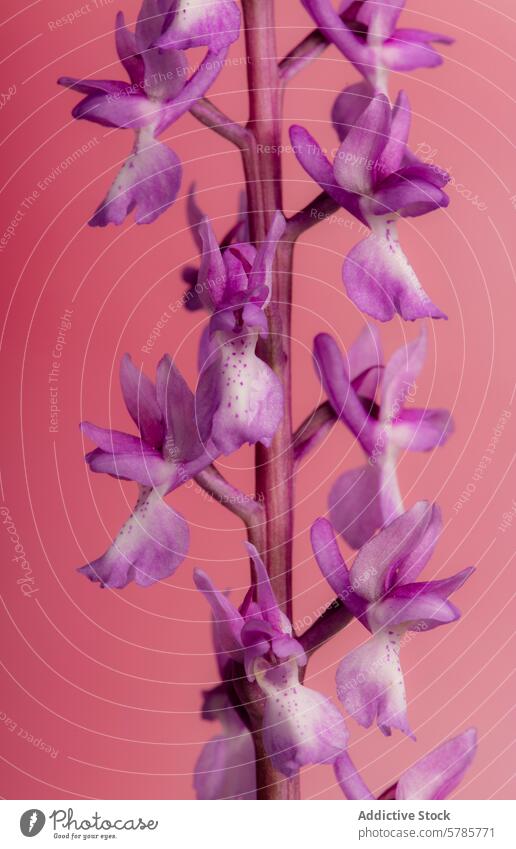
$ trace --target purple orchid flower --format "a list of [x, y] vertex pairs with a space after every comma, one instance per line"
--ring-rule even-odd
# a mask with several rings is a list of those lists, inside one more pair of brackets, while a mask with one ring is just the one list
[[325, 519], [317, 519], [312, 528], [312, 544], [319, 567], [330, 585], [348, 608], [373, 635], [369, 640], [346, 656], [340, 663], [336, 675], [338, 696], [350, 714], [364, 727], [369, 727], [375, 719], [382, 733], [390, 735], [392, 726], [413, 737], [408, 722], [404, 682], [399, 659], [402, 637], [408, 631], [428, 630], [459, 619], [461, 613], [447, 598], [461, 587], [474, 570], [472, 566], [447, 579], [427, 582], [415, 581], [431, 556], [442, 528], [441, 516], [437, 507], [420, 501], [414, 507], [396, 519], [360, 549], [349, 572], [339, 550], [332, 525]]
[[435, 166], [423, 163], [407, 150], [411, 113], [407, 97], [401, 92], [392, 110], [384, 94], [372, 95], [354, 88], [343, 93], [334, 112], [334, 119], [340, 128], [341, 143], [333, 164], [329, 162], [315, 139], [302, 127], [295, 125], [290, 128], [291, 141], [300, 164], [331, 197], [371, 230], [371, 234], [357, 244], [347, 256], [343, 266], [343, 280], [348, 296], [360, 310], [381, 321], [389, 321], [398, 312], [406, 321], [425, 317], [446, 318], [443, 312], [434, 305], [424, 290], [401, 248], [398, 237], [397, 224], [399, 217], [419, 216], [448, 205], [450, 199], [442, 190], [450, 175]]
[[[460, 783], [475, 757], [477, 746], [476, 730], [472, 728], [441, 744], [419, 760], [401, 775], [398, 782], [381, 795], [379, 799], [414, 800], [437, 800], [446, 799]], [[348, 799], [353, 800], [375, 798], [357, 771], [346, 751], [335, 763], [335, 772], [341, 788]]]
[[[214, 620], [214, 638], [221, 677], [226, 678], [230, 661], [243, 665], [249, 682], [255, 681], [264, 695], [263, 738], [265, 748], [275, 767], [287, 777], [294, 776], [302, 765], [317, 763], [334, 763], [347, 744], [348, 734], [343, 717], [329, 699], [301, 684], [299, 680], [299, 667], [306, 665], [307, 659], [302, 647], [292, 634], [292, 625], [280, 608], [274, 595], [266, 569], [254, 546], [246, 544], [253, 562], [254, 581], [238, 610], [225, 595], [214, 588], [206, 574], [199, 570], [194, 571], [194, 579], [197, 587], [205, 596], [212, 609]], [[221, 759], [229, 760], [227, 746], [225, 754], [218, 753]]]
[[[245, 194], [243, 192], [240, 197], [240, 208], [236, 222], [224, 236], [220, 243], [220, 249], [222, 254], [231, 244], [246, 243], [250, 242], [249, 228]], [[182, 272], [182, 277], [188, 288], [184, 296], [184, 306], [191, 311], [196, 311], [204, 307], [199, 294], [202, 284], [198, 283], [199, 268], [194, 266], [186, 266]], [[203, 244], [199, 231], [199, 227], [205, 216], [195, 201], [195, 186], [192, 185], [188, 198], [187, 211], [190, 228], [196, 245], [201, 254], [203, 250]]]
[[135, 366], [126, 354], [121, 363], [120, 376], [122, 391], [127, 408], [140, 433], [139, 437], [99, 427], [84, 421], [81, 427], [86, 436], [99, 445], [85, 456], [91, 471], [106, 473], [116, 478], [135, 481], [139, 486], [139, 495], [134, 511], [106, 553], [79, 570], [89, 578], [111, 588], [124, 588], [131, 580], [144, 587], [173, 574], [187, 554], [189, 540], [189, 530], [184, 518], [163, 502], [163, 496], [180, 486], [208, 465], [217, 454], [210, 440], [202, 444], [195, 426], [194, 396], [168, 356], [163, 357], [158, 366], [156, 386]]
[[[230, 44], [239, 36], [240, 14], [237, 3], [232, 0], [205, 0], [200, 4], [193, 4], [188, 0], [144, 0], [138, 17], [134, 34], [126, 28], [123, 13], [119, 13], [116, 20], [116, 46], [119, 57], [131, 81], [82, 80], [66, 77], [58, 79], [60, 84], [87, 95], [73, 110], [74, 118], [91, 120], [104, 126], [135, 130], [135, 141], [132, 153], [118, 174], [107, 195], [89, 222], [93, 226], [105, 226], [109, 223], [121, 224], [129, 213], [136, 208], [136, 223], [150, 223], [171, 206], [177, 195], [181, 180], [181, 165], [178, 156], [164, 144], [156, 140], [161, 133], [192, 107], [214, 81], [221, 69]], [[206, 45], [207, 52], [203, 62], [189, 78], [186, 49]]]
[[199, 403], [198, 418], [200, 435], [203, 439], [210, 436], [219, 452], [229, 454], [241, 447], [245, 442], [269, 445], [283, 416], [283, 394], [281, 382], [272, 370], [255, 352], [259, 338], [267, 335], [268, 327], [265, 309], [270, 300], [272, 265], [277, 244], [285, 229], [285, 220], [280, 212], [275, 215], [266, 239], [257, 249], [247, 243], [230, 244], [222, 254], [207, 217], [198, 225], [203, 248], [197, 287], [202, 304], [213, 313], [200, 350], [200, 378], [196, 397]]
[[214, 737], [205, 744], [197, 761], [194, 772], [194, 787], [199, 800], [221, 800], [225, 799], [252, 800], [256, 799], [256, 786], [255, 749], [252, 735], [231, 702], [224, 685], [220, 685], [205, 694], [202, 718], [209, 720], [218, 720], [222, 727], [222, 733]]
[[[416, 380], [424, 364], [427, 346], [427, 335], [424, 327], [418, 339], [398, 349], [384, 368], [380, 342], [376, 328], [369, 324], [350, 348], [346, 360], [332, 336], [319, 334], [314, 341], [314, 354], [317, 370], [334, 411], [358, 439], [367, 457], [365, 465], [342, 474], [332, 486], [329, 497], [330, 515], [334, 527], [352, 547], [359, 548], [380, 528], [387, 524], [404, 510], [396, 472], [398, 456], [401, 450], [429, 451], [445, 443], [454, 430], [450, 413], [443, 409], [420, 409], [410, 406], [416, 391]], [[379, 404], [375, 400], [381, 386], [381, 400]]]
[[398, 20], [406, 0], [366, 0], [362, 2], [343, 0], [336, 11], [331, 0], [301, 0], [304, 6], [326, 38], [332, 43], [348, 58], [371, 85], [378, 91], [387, 92], [388, 71], [408, 71], [424, 67], [436, 67], [442, 63], [442, 58], [431, 43], [451, 44], [454, 40], [448, 36], [416, 29], [396, 29]]

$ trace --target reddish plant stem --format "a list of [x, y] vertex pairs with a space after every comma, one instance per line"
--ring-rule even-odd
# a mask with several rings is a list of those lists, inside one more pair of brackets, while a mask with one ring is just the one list
[[[293, 240], [286, 240], [279, 245], [274, 268], [271, 302], [268, 311], [269, 334], [258, 352], [282, 381], [284, 393], [284, 414], [283, 419], [269, 447], [258, 446], [256, 452], [256, 497], [265, 507], [266, 515], [264, 555], [272, 586], [278, 600], [287, 615], [292, 616], [293, 461], [291, 401], [291, 348], [290, 344]], [[280, 153], [281, 131], [280, 83], [275, 39], [274, 0], [242, 0], [248, 62], [249, 120], [248, 127], [256, 141], [258, 184], [246, 174], [251, 238], [256, 242], [263, 240], [276, 210], [282, 210], [282, 182]], [[261, 731], [258, 726], [254, 731], [256, 755], [258, 799], [299, 799], [299, 780], [287, 780], [274, 769], [264, 751]]]

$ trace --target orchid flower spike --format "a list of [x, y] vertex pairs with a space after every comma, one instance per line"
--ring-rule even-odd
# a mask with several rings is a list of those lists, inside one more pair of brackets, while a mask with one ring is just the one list
[[[109, 223], [120, 224], [134, 208], [137, 224], [151, 223], [175, 201], [181, 182], [181, 164], [177, 155], [164, 144], [157, 141], [159, 135], [192, 107], [203, 96], [220, 72], [230, 44], [239, 36], [240, 12], [235, 0], [205, 0], [197, 5], [188, 0], [144, 0], [133, 33], [126, 27], [122, 11], [116, 18], [116, 45], [119, 58], [129, 77], [129, 82], [105, 80], [83, 80], [67, 77], [59, 78], [58, 83], [86, 95], [72, 111], [73, 117], [93, 121], [104, 126], [131, 129], [135, 132], [134, 150], [119, 172], [108, 193], [89, 222], [93, 226], [105, 226]], [[199, 45], [208, 48], [205, 57], [197, 69], [188, 77], [189, 60], [185, 51]]]

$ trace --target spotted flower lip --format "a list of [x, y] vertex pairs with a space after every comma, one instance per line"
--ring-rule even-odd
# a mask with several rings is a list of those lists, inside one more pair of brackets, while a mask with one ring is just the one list
[[448, 205], [449, 199], [442, 189], [449, 179], [448, 174], [435, 166], [423, 163], [407, 149], [411, 112], [406, 95], [401, 91], [393, 108], [384, 94], [374, 94], [364, 83], [346, 90], [340, 97], [333, 112], [333, 120], [340, 132], [341, 143], [333, 163], [329, 162], [315, 139], [302, 127], [295, 125], [290, 128], [290, 136], [297, 158], [304, 169], [333, 199], [370, 228], [371, 234], [356, 245], [346, 257], [343, 267], [343, 280], [348, 296], [361, 311], [381, 321], [389, 321], [397, 312], [406, 321], [425, 317], [446, 318], [445, 314], [432, 302], [424, 290], [401, 248], [398, 237], [397, 224], [400, 217], [419, 216]]
[[270, 300], [272, 267], [275, 250], [285, 228], [285, 219], [279, 212], [274, 217], [267, 237], [257, 249], [248, 243], [231, 244], [222, 253], [207, 217], [200, 220], [199, 231], [203, 249], [198, 279], [198, 289], [201, 302], [212, 314], [200, 351], [200, 375], [196, 398], [198, 404], [197, 417], [201, 438], [206, 439], [209, 435], [217, 449], [224, 454], [231, 454], [245, 443], [269, 445], [283, 416], [283, 390], [280, 380], [273, 371], [256, 353], [257, 341], [268, 333], [268, 327], [265, 309]]
[[[380, 799], [413, 800], [439, 800], [448, 798], [460, 783], [475, 757], [477, 746], [477, 735], [475, 729], [471, 728], [442, 743], [420, 759], [403, 773], [395, 784], [379, 797]], [[374, 799], [373, 795], [357, 771], [348, 753], [344, 752], [335, 763], [335, 771], [337, 779], [343, 792], [348, 799]]]
[[[329, 498], [330, 514], [334, 527], [352, 547], [359, 548], [379, 529], [403, 512], [403, 503], [397, 480], [396, 463], [401, 450], [428, 451], [445, 444], [454, 430], [450, 413], [444, 409], [417, 408], [412, 406], [417, 387], [416, 381], [425, 363], [427, 347], [427, 334], [424, 326], [418, 338], [397, 350], [385, 366], [378, 331], [373, 325], [367, 325], [344, 357], [333, 338], [327, 334], [319, 334], [314, 341], [314, 356], [318, 374], [335, 412], [360, 442], [367, 459], [363, 466], [345, 472], [337, 478], [331, 489]], [[381, 401], [376, 400], [381, 389]]]
[[[119, 58], [129, 77], [129, 82], [105, 80], [82, 80], [61, 76], [58, 83], [86, 95], [71, 112], [75, 118], [89, 120], [105, 126], [132, 130], [136, 133], [133, 151], [119, 172], [106, 196], [89, 222], [93, 226], [105, 226], [109, 223], [121, 224], [134, 208], [136, 224], [151, 223], [175, 201], [181, 182], [181, 165], [178, 155], [156, 139], [164, 130], [186, 113], [199, 98], [203, 96], [222, 68], [230, 44], [238, 37], [240, 14], [237, 4], [231, 0], [213, 0], [199, 4], [184, 0], [144, 0], [133, 33], [126, 27], [123, 13], [118, 13], [116, 20], [116, 46]], [[206, 57], [189, 77], [185, 49], [200, 45], [207, 47]]]
[[397, 29], [398, 20], [406, 0], [367, 0], [360, 2], [345, 0], [339, 4], [338, 12], [334, 7], [332, 0], [301, 0], [304, 6], [326, 38], [338, 48], [355, 66], [364, 77], [378, 90], [386, 91], [388, 70], [405, 71], [439, 66], [443, 60], [431, 43], [451, 44], [455, 40], [448, 36], [412, 28]]
[[298, 665], [304, 666], [307, 661], [303, 648], [292, 635], [292, 625], [280, 608], [274, 595], [266, 569], [260, 556], [253, 545], [245, 543], [253, 564], [253, 583], [238, 610], [228, 599], [225, 594], [214, 588], [208, 576], [200, 569], [194, 570], [194, 579], [197, 589], [202, 592], [213, 612], [215, 641], [218, 647], [219, 664], [223, 664], [232, 659], [243, 664], [249, 681], [254, 681], [254, 664], [258, 658], [281, 659], [294, 658]]
[[348, 732], [343, 717], [330, 700], [318, 692], [299, 683], [299, 670], [295, 661], [287, 660], [273, 667], [263, 660], [259, 660], [255, 667], [257, 682], [265, 696], [265, 705], [262, 734], [265, 749], [274, 767], [287, 777], [294, 777], [302, 766], [313, 764], [333, 764], [345, 749], [348, 741]]
[[418, 502], [415, 506], [393, 521], [360, 549], [349, 572], [340, 553], [332, 526], [325, 518], [317, 519], [312, 528], [312, 544], [319, 567], [330, 585], [348, 608], [373, 635], [370, 639], [345, 657], [339, 665], [336, 678], [338, 696], [350, 714], [364, 727], [369, 727], [375, 719], [382, 733], [390, 735], [392, 726], [413, 737], [408, 721], [404, 682], [399, 660], [401, 640], [406, 631], [425, 631], [454, 621], [460, 617], [460, 612], [447, 598], [458, 590], [473, 573], [473, 567], [465, 569], [450, 578], [426, 582], [416, 580], [432, 555], [442, 528], [441, 516], [437, 507], [426, 502]]
[[85, 456], [92, 471], [106, 473], [114, 477], [137, 482], [139, 486], [138, 500], [131, 516], [122, 528], [106, 553], [79, 570], [82, 574], [106, 587], [119, 589], [134, 581], [142, 586], [148, 586], [173, 574], [187, 554], [189, 542], [189, 528], [183, 517], [164, 502], [163, 496], [180, 486], [208, 465], [217, 454], [211, 441], [202, 444], [195, 426], [193, 394], [168, 356], [163, 357], [158, 366], [156, 386], [139, 370], [127, 354], [122, 360], [120, 374], [122, 391], [127, 408], [140, 433], [140, 437], [98, 427], [87, 422], [81, 423], [82, 431], [99, 446]]

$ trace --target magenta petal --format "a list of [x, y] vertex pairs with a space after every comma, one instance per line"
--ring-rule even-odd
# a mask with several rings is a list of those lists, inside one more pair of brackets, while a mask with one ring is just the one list
[[378, 166], [378, 176], [382, 177], [390, 175], [401, 167], [405, 158], [411, 122], [411, 111], [410, 104], [406, 95], [403, 91], [400, 91], [391, 113], [391, 122], [389, 138], [381, 154]]
[[106, 197], [89, 222], [91, 226], [105, 226], [109, 223], [121, 224], [132, 210], [136, 208], [135, 219], [138, 224], [151, 223], [170, 207], [177, 195], [181, 180], [181, 163], [176, 154], [165, 145], [139, 134], [132, 154], [119, 172]]
[[392, 728], [396, 728], [409, 736], [413, 736], [408, 723], [405, 689], [399, 658], [399, 634], [392, 631], [380, 632], [346, 656], [339, 665], [336, 677], [338, 697], [350, 715], [363, 727], [370, 727], [375, 720], [383, 734], [390, 735]]
[[[280, 609], [272, 588], [269, 576], [265, 566], [255, 546], [249, 543], [244, 544], [252, 560], [254, 573], [254, 582], [257, 603], [265, 620], [278, 631], [282, 632], [286, 630], [285, 625], [288, 621]], [[291, 631], [290, 622], [288, 630]]]
[[115, 34], [117, 52], [122, 63], [132, 83], [139, 86], [143, 86], [145, 71], [144, 61], [140, 55], [137, 47], [135, 35], [126, 27], [124, 15], [121, 11], [116, 15]]
[[355, 800], [364, 799], [371, 800], [375, 799], [367, 786], [361, 777], [348, 754], [345, 751], [335, 762], [334, 767], [337, 780], [345, 796], [350, 800]]
[[367, 463], [364, 466], [344, 473], [337, 478], [330, 491], [329, 500], [330, 515], [332, 523], [338, 533], [354, 548], [359, 548], [371, 538], [376, 531], [384, 524], [382, 506], [380, 495], [381, 477], [379, 465]]
[[176, 473], [174, 467], [163, 459], [160, 453], [153, 451], [146, 451], [143, 443], [141, 450], [138, 454], [133, 450], [129, 453], [109, 453], [100, 449], [87, 453], [86, 459], [92, 472], [104, 473], [120, 479], [135, 481], [143, 486], [154, 487], [166, 486], [168, 491], [175, 483]]
[[149, 586], [157, 581], [171, 576], [185, 558], [189, 543], [189, 530], [185, 520], [165, 503], [157, 491], [148, 487], [140, 487], [138, 500], [132, 515], [122, 528], [109, 549], [103, 556], [78, 570], [92, 580], [110, 588], [122, 588], [132, 581], [142, 586]]
[[332, 526], [329, 521], [323, 518], [319, 518], [313, 524], [311, 530], [311, 540], [313, 551], [320, 569], [323, 575], [335, 593], [340, 597], [346, 599], [351, 591], [348, 569], [339, 549]]
[[319, 145], [307, 130], [300, 126], [294, 124], [290, 129], [290, 138], [296, 157], [304, 169], [338, 204], [349, 211], [364, 223], [365, 221], [359, 207], [357, 196], [343, 189], [337, 182], [332, 165], [328, 160]]
[[397, 211], [403, 217], [412, 217], [426, 214], [438, 208], [446, 207], [449, 202], [449, 198], [442, 190], [431, 183], [421, 180], [416, 180], [400, 171], [387, 178], [376, 191], [370, 207], [372, 213], [376, 215], [383, 215]]
[[165, 355], [160, 361], [157, 368], [157, 379], [156, 386], [159, 403], [165, 417], [166, 433], [165, 443], [167, 458], [182, 468], [184, 479], [187, 465], [201, 456], [204, 450], [199, 434], [195, 417], [194, 395], [169, 355]]
[[105, 126], [136, 130], [150, 125], [157, 121], [161, 106], [150, 100], [142, 93], [134, 93], [132, 86], [126, 86], [125, 90], [107, 94], [97, 94], [89, 95], [78, 103], [71, 112], [75, 119], [85, 119]]
[[397, 312], [406, 320], [428, 317], [437, 318], [445, 318], [444, 313], [434, 305], [422, 287], [400, 246], [395, 222], [391, 220], [378, 225], [379, 230], [357, 244], [346, 257], [343, 267], [343, 280], [348, 296], [360, 310], [381, 321], [390, 321]]
[[448, 624], [458, 619], [460, 614], [456, 607], [436, 593], [432, 592], [429, 584], [428, 590], [424, 584], [405, 585], [395, 590], [386, 598], [378, 602], [368, 614], [368, 620], [373, 631], [402, 626], [404, 630], [424, 631], [429, 630], [444, 624]]
[[418, 541], [413, 546], [409, 552], [404, 554], [403, 558], [393, 561], [385, 580], [385, 590], [389, 591], [395, 586], [414, 581], [423, 570], [433, 554], [436, 545], [442, 530], [442, 519], [441, 512], [438, 506], [433, 504], [430, 509], [428, 521]]
[[240, 12], [237, 3], [231, 0], [178, 0], [172, 15], [172, 21], [163, 34], [157, 41], [157, 45], [163, 48], [173, 47], [183, 50], [194, 47], [203, 46], [208, 46], [210, 50], [217, 51], [228, 46], [238, 38], [240, 29]]
[[314, 358], [317, 371], [330, 402], [337, 416], [342, 419], [358, 439], [366, 452], [372, 453], [375, 441], [374, 426], [355, 391], [350, 383], [347, 364], [336, 342], [329, 334], [321, 333], [314, 338]]
[[384, 371], [382, 390], [381, 411], [380, 415], [381, 421], [389, 424], [396, 421], [409, 394], [413, 396], [415, 392], [416, 380], [424, 365], [427, 352], [427, 330], [423, 324], [419, 337], [396, 350], [389, 360]]
[[358, 379], [361, 385], [357, 389], [360, 395], [371, 400], [375, 397], [383, 365], [383, 355], [378, 327], [372, 324], [367, 324], [347, 352], [350, 378], [353, 383]]
[[206, 309], [216, 309], [223, 303], [227, 280], [226, 266], [222, 257], [218, 242], [213, 231], [211, 224], [208, 218], [204, 216], [199, 223], [198, 231], [202, 246], [202, 253], [198, 279], [199, 296]]
[[385, 95], [379, 94], [374, 97], [353, 126], [349, 130], [340, 146], [334, 161], [334, 173], [339, 184], [343, 189], [363, 195], [369, 194], [375, 185], [378, 175], [382, 167], [382, 154], [389, 140], [391, 125], [391, 108]]
[[285, 219], [281, 212], [277, 211], [275, 212], [271, 225], [264, 241], [258, 247], [249, 278], [249, 293], [258, 292], [265, 289], [267, 293], [266, 297], [259, 298], [259, 302], [260, 306], [265, 305], [270, 298], [270, 292], [272, 285], [272, 267], [274, 258], [278, 243], [283, 235], [286, 225]]
[[217, 647], [219, 652], [241, 660], [243, 653], [243, 648], [241, 638], [241, 633], [244, 622], [239, 612], [224, 594], [215, 588], [207, 574], [199, 569], [195, 569], [193, 576], [196, 587], [204, 596], [212, 610]]
[[422, 410], [413, 408], [402, 410], [395, 422], [392, 433], [392, 440], [400, 448], [417, 451], [428, 451], [444, 444], [452, 434], [454, 429], [450, 412], [442, 409], [434, 409]]
[[397, 567], [407, 558], [420, 542], [433, 517], [433, 508], [428, 502], [420, 501], [409, 510], [393, 521], [362, 547], [358, 553], [352, 566], [350, 574], [352, 585], [356, 587], [361, 596], [371, 602], [377, 601], [383, 597], [386, 580], [394, 563]]
[[[129, 354], [125, 354], [121, 360], [120, 369], [120, 381], [125, 404], [133, 420], [137, 426], [144, 440], [151, 446], [161, 449], [164, 436], [164, 425], [162, 413], [157, 401], [156, 388], [145, 374], [134, 365]], [[99, 442], [100, 447], [110, 450]]]
[[81, 423], [80, 428], [85, 435], [105, 452], [112, 453], [134, 453], [138, 455], [142, 453], [152, 453], [152, 446], [144, 444], [140, 438], [115, 430], [103, 428], [86, 421]]
[[232, 726], [223, 734], [213, 738], [205, 744], [196, 763], [194, 771], [194, 786], [198, 800], [256, 800], [256, 779], [255, 750], [252, 736], [233, 709], [232, 712], [240, 723], [240, 727]]
[[368, 81], [364, 80], [345, 88], [336, 99], [332, 109], [332, 122], [340, 140], [343, 141], [360, 116], [368, 106], [374, 94], [374, 89]]
[[256, 677], [266, 696], [265, 710], [263, 720], [263, 734], [264, 746], [275, 768], [288, 777], [294, 776], [302, 766], [310, 764], [333, 763], [346, 747], [348, 739], [348, 732], [343, 717], [329, 699], [299, 683], [296, 663], [284, 663]]
[[471, 764], [476, 753], [477, 743], [477, 737], [475, 729], [468, 730], [438, 746], [403, 773], [398, 782], [395, 796], [399, 800], [435, 800], [447, 798], [458, 785]]
[[382, 49], [382, 60], [389, 69], [396, 71], [408, 71], [420, 68], [430, 68], [439, 66], [444, 60], [431, 44], [432, 41], [438, 41], [449, 45], [454, 40], [449, 37], [414, 29], [398, 29], [393, 33], [392, 37], [385, 42]]

